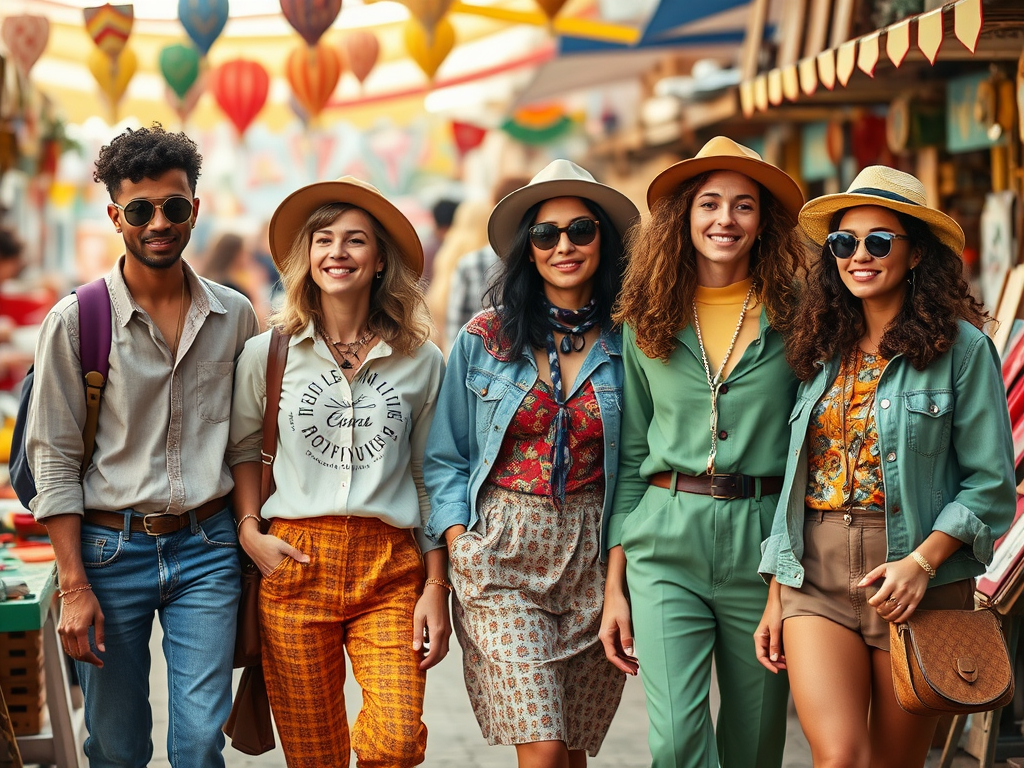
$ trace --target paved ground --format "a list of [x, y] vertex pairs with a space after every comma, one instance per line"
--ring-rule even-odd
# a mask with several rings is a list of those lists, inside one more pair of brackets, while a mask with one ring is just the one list
[[[453, 650], [445, 660], [428, 674], [424, 719], [429, 731], [427, 757], [424, 765], [428, 768], [512, 768], [517, 764], [513, 747], [491, 747], [481, 738], [462, 680], [460, 649], [453, 639]], [[650, 763], [647, 741], [647, 723], [642, 686], [638, 678], [629, 678], [621, 704], [599, 756], [588, 763], [591, 768], [646, 768]], [[160, 648], [160, 629], [157, 623], [151, 645], [154, 664], [151, 679], [155, 726], [155, 753], [151, 768], [170, 768], [166, 756], [166, 673]], [[812, 768], [810, 753], [791, 706], [784, 768]], [[230, 746], [225, 749], [227, 768], [260, 767], [284, 768], [285, 762], [280, 748], [259, 757], [250, 757], [234, 750]], [[977, 768], [977, 761], [962, 753], [954, 762], [954, 768]], [[351, 703], [360, 701], [359, 691], [349, 678], [345, 693]], [[938, 765], [938, 752], [934, 749], [927, 765]], [[716, 696], [712, 693], [712, 707], [717, 709]], [[358, 711], [353, 705], [349, 712]]]

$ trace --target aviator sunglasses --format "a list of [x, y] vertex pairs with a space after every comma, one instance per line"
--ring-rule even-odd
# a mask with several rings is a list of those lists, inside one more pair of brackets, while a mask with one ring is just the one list
[[115, 207], [123, 211], [125, 220], [130, 225], [134, 227], [146, 226], [154, 218], [157, 207], [161, 209], [165, 218], [173, 224], [183, 224], [191, 218], [193, 210], [193, 201], [183, 196], [173, 196], [164, 200], [163, 204], [155, 204], [146, 199], [135, 199], [123, 206], [113, 203]]
[[546, 250], [553, 248], [560, 238], [562, 232], [566, 233], [571, 243], [578, 246], [587, 245], [594, 241], [597, 233], [598, 222], [590, 219], [579, 219], [572, 222], [567, 226], [559, 228], [550, 223], [543, 223], [532, 226], [529, 230], [530, 242], [539, 249]]
[[[862, 239], [869, 255], [875, 258], [884, 259], [890, 255], [894, 240], [910, 240], [910, 237], [889, 232], [873, 232]], [[862, 240], [847, 232], [832, 232], [826, 237], [826, 242], [833, 255], [838, 259], [846, 259], [852, 257], [856, 251], [858, 245]]]

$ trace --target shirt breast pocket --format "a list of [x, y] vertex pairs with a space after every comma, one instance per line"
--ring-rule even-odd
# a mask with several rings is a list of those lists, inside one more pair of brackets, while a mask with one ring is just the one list
[[199, 415], [202, 420], [211, 423], [220, 423], [229, 419], [233, 380], [234, 362], [200, 361], [198, 365], [197, 394]]
[[922, 390], [905, 393], [905, 404], [907, 415], [907, 433], [908, 445], [914, 452], [924, 456], [935, 456], [947, 449], [950, 437], [954, 403], [952, 391], [946, 390]]

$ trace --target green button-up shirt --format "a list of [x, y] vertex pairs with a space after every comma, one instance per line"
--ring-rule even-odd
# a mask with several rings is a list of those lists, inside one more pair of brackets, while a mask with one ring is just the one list
[[[667, 361], [649, 358], [637, 347], [634, 332], [628, 325], [623, 329], [624, 397], [620, 458], [620, 475], [609, 526], [608, 547], [619, 545], [623, 521], [637, 507], [648, 486], [648, 478], [657, 473], [672, 470], [692, 475], [705, 473], [711, 445], [711, 396], [695, 331], [690, 324], [676, 335], [680, 343]], [[750, 343], [721, 387], [718, 402], [716, 472], [741, 473], [759, 477], [784, 475], [789, 414], [794, 402], [798, 381], [785, 359], [783, 338], [769, 327], [766, 313], [761, 311], [759, 336]]]

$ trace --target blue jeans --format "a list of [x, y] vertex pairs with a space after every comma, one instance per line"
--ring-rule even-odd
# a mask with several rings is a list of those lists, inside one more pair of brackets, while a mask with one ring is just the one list
[[222, 751], [225, 741], [221, 728], [230, 713], [232, 662], [240, 579], [233, 515], [227, 508], [197, 525], [192, 512], [192, 525], [172, 534], [157, 536], [127, 530], [119, 531], [82, 523], [82, 557], [90, 583], [104, 613], [105, 652], [100, 654], [104, 667], [75, 662], [85, 698], [85, 722], [90, 735], [84, 746], [91, 768], [144, 768], [153, 755], [151, 707], [149, 701], [150, 654], [149, 645], [155, 611], [159, 616], [164, 635], [163, 648], [168, 670], [169, 719], [167, 750], [170, 763], [177, 768], [216, 768], [224, 765]]

